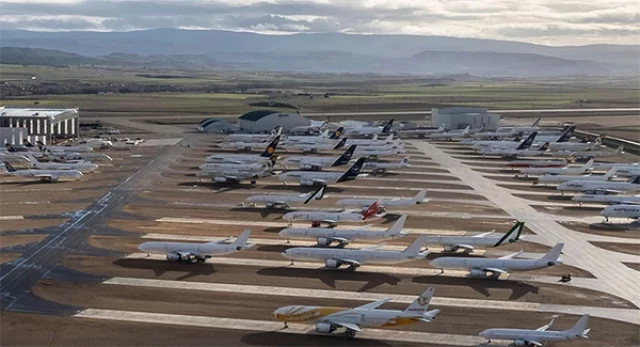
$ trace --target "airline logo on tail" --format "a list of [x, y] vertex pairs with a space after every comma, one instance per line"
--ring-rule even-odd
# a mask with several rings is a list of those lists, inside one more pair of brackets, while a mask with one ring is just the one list
[[382, 133], [388, 133], [391, 129], [392, 125], [394, 121], [394, 119], [390, 119], [387, 123], [382, 130]]
[[335, 131], [330, 137], [330, 139], [337, 139], [341, 136], [344, 129], [344, 127], [339, 127], [339, 128], [335, 130]]
[[510, 243], [512, 243], [518, 241], [522, 231], [525, 223], [523, 222], [517, 222], [510, 230], [510, 231], [505, 234], [494, 246], [494, 247], [498, 247], [506, 241]]
[[274, 153], [279, 141], [280, 137], [281, 136], [276, 136], [276, 137], [269, 145], [261, 155], [261, 157], [265, 157], [270, 158], [273, 154]]
[[369, 206], [366, 211], [363, 212], [363, 220], [365, 220], [376, 215], [379, 210], [379, 201], [376, 201]]
[[16, 170], [8, 161], [4, 161], [4, 166], [5, 166], [7, 171], [10, 172], [15, 172]]
[[356, 145], [351, 145], [333, 164], [332, 166], [337, 166], [347, 164], [352, 158], [354, 152], [356, 148]]
[[347, 140], [347, 138], [343, 138], [334, 148], [334, 149], [338, 149], [344, 147], [345, 144]]

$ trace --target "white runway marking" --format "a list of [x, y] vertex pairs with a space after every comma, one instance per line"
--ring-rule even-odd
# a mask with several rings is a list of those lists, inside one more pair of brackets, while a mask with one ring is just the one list
[[22, 216], [0, 216], [0, 220], [5, 221], [22, 220], [25, 218]]

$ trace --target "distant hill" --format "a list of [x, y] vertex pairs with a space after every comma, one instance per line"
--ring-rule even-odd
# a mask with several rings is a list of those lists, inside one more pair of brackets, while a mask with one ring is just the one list
[[[166, 66], [185, 68], [236, 68], [261, 70], [305, 72], [336, 72], [404, 74], [466, 73], [482, 76], [533, 76], [580, 75], [637, 75], [640, 70], [640, 45], [596, 45], [569, 47], [554, 47], [517, 42], [437, 36], [395, 35], [362, 35], [335, 33], [325, 33], [282, 35], [265, 35], [253, 33], [205, 30], [157, 29], [128, 32], [54, 32], [0, 31], [1, 45], [5, 47], [40, 48], [44, 50], [25, 52], [24, 59], [46, 60], [42, 56], [50, 55], [56, 63], [63, 60], [68, 64], [96, 64], [91, 59], [103, 64]], [[4, 57], [4, 49], [1, 60], [23, 62], [16, 56]]]

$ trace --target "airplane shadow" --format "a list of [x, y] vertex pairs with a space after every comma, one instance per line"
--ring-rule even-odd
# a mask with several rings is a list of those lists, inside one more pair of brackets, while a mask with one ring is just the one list
[[465, 278], [430, 276], [421, 276], [413, 278], [413, 283], [420, 283], [428, 285], [443, 285], [469, 287], [488, 298], [492, 295], [489, 292], [490, 289], [504, 289], [511, 290], [511, 294], [507, 300], [516, 300], [530, 293], [535, 294], [539, 293], [539, 288], [535, 286], [522, 282], [477, 278], [463, 277]]
[[341, 334], [324, 335], [312, 334], [316, 330], [312, 328], [305, 334], [293, 334], [285, 333], [286, 329], [282, 329], [278, 331], [253, 333], [245, 335], [241, 339], [242, 343], [251, 345], [268, 346], [391, 346], [390, 344], [377, 340], [353, 338], [348, 338]]
[[124, 268], [148, 270], [152, 270], [157, 277], [161, 276], [166, 272], [170, 271], [177, 272], [182, 272], [186, 274], [175, 279], [176, 280], [184, 280], [193, 277], [210, 275], [216, 272], [214, 266], [210, 264], [195, 263], [191, 264], [175, 262], [170, 262], [161, 260], [143, 259], [118, 259], [113, 262], [113, 264]]
[[273, 276], [292, 277], [302, 279], [318, 279], [326, 285], [332, 288], [336, 289], [336, 281], [363, 282], [363, 286], [356, 291], [358, 292], [365, 292], [369, 290], [385, 284], [392, 285], [397, 285], [401, 280], [397, 277], [386, 274], [368, 273], [360, 271], [338, 270], [331, 270], [322, 268], [316, 269], [306, 269], [282, 267], [276, 267], [274, 268], [268, 268], [260, 269], [257, 273], [258, 275]]
[[266, 228], [265, 227], [264, 232], [269, 233], [278, 233], [284, 229], [288, 227], [284, 226], [282, 227], [272, 227]]

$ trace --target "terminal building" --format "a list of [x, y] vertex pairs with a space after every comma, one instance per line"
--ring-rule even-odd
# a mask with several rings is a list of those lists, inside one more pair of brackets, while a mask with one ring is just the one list
[[46, 144], [53, 144], [57, 139], [78, 138], [80, 133], [79, 113], [79, 109], [53, 109], [31, 108], [6, 108], [2, 107], [0, 110], [0, 139], [3, 145], [7, 143], [14, 144], [22, 144], [23, 140], [27, 140], [34, 144], [37, 141], [41, 141]]
[[444, 124], [446, 129], [463, 129], [468, 126], [472, 129], [479, 129], [483, 127], [487, 130], [496, 129], [500, 126], [500, 122], [501, 116], [498, 114], [489, 113], [486, 109], [470, 107], [451, 107], [453, 108], [439, 109], [436, 108], [432, 109], [432, 126], [438, 127]]
[[296, 113], [283, 113], [278, 111], [268, 110], [257, 110], [246, 113], [239, 117], [237, 125], [240, 130], [244, 132], [259, 133], [267, 133], [277, 126], [281, 126], [285, 132], [295, 127], [310, 126], [312, 121]]

